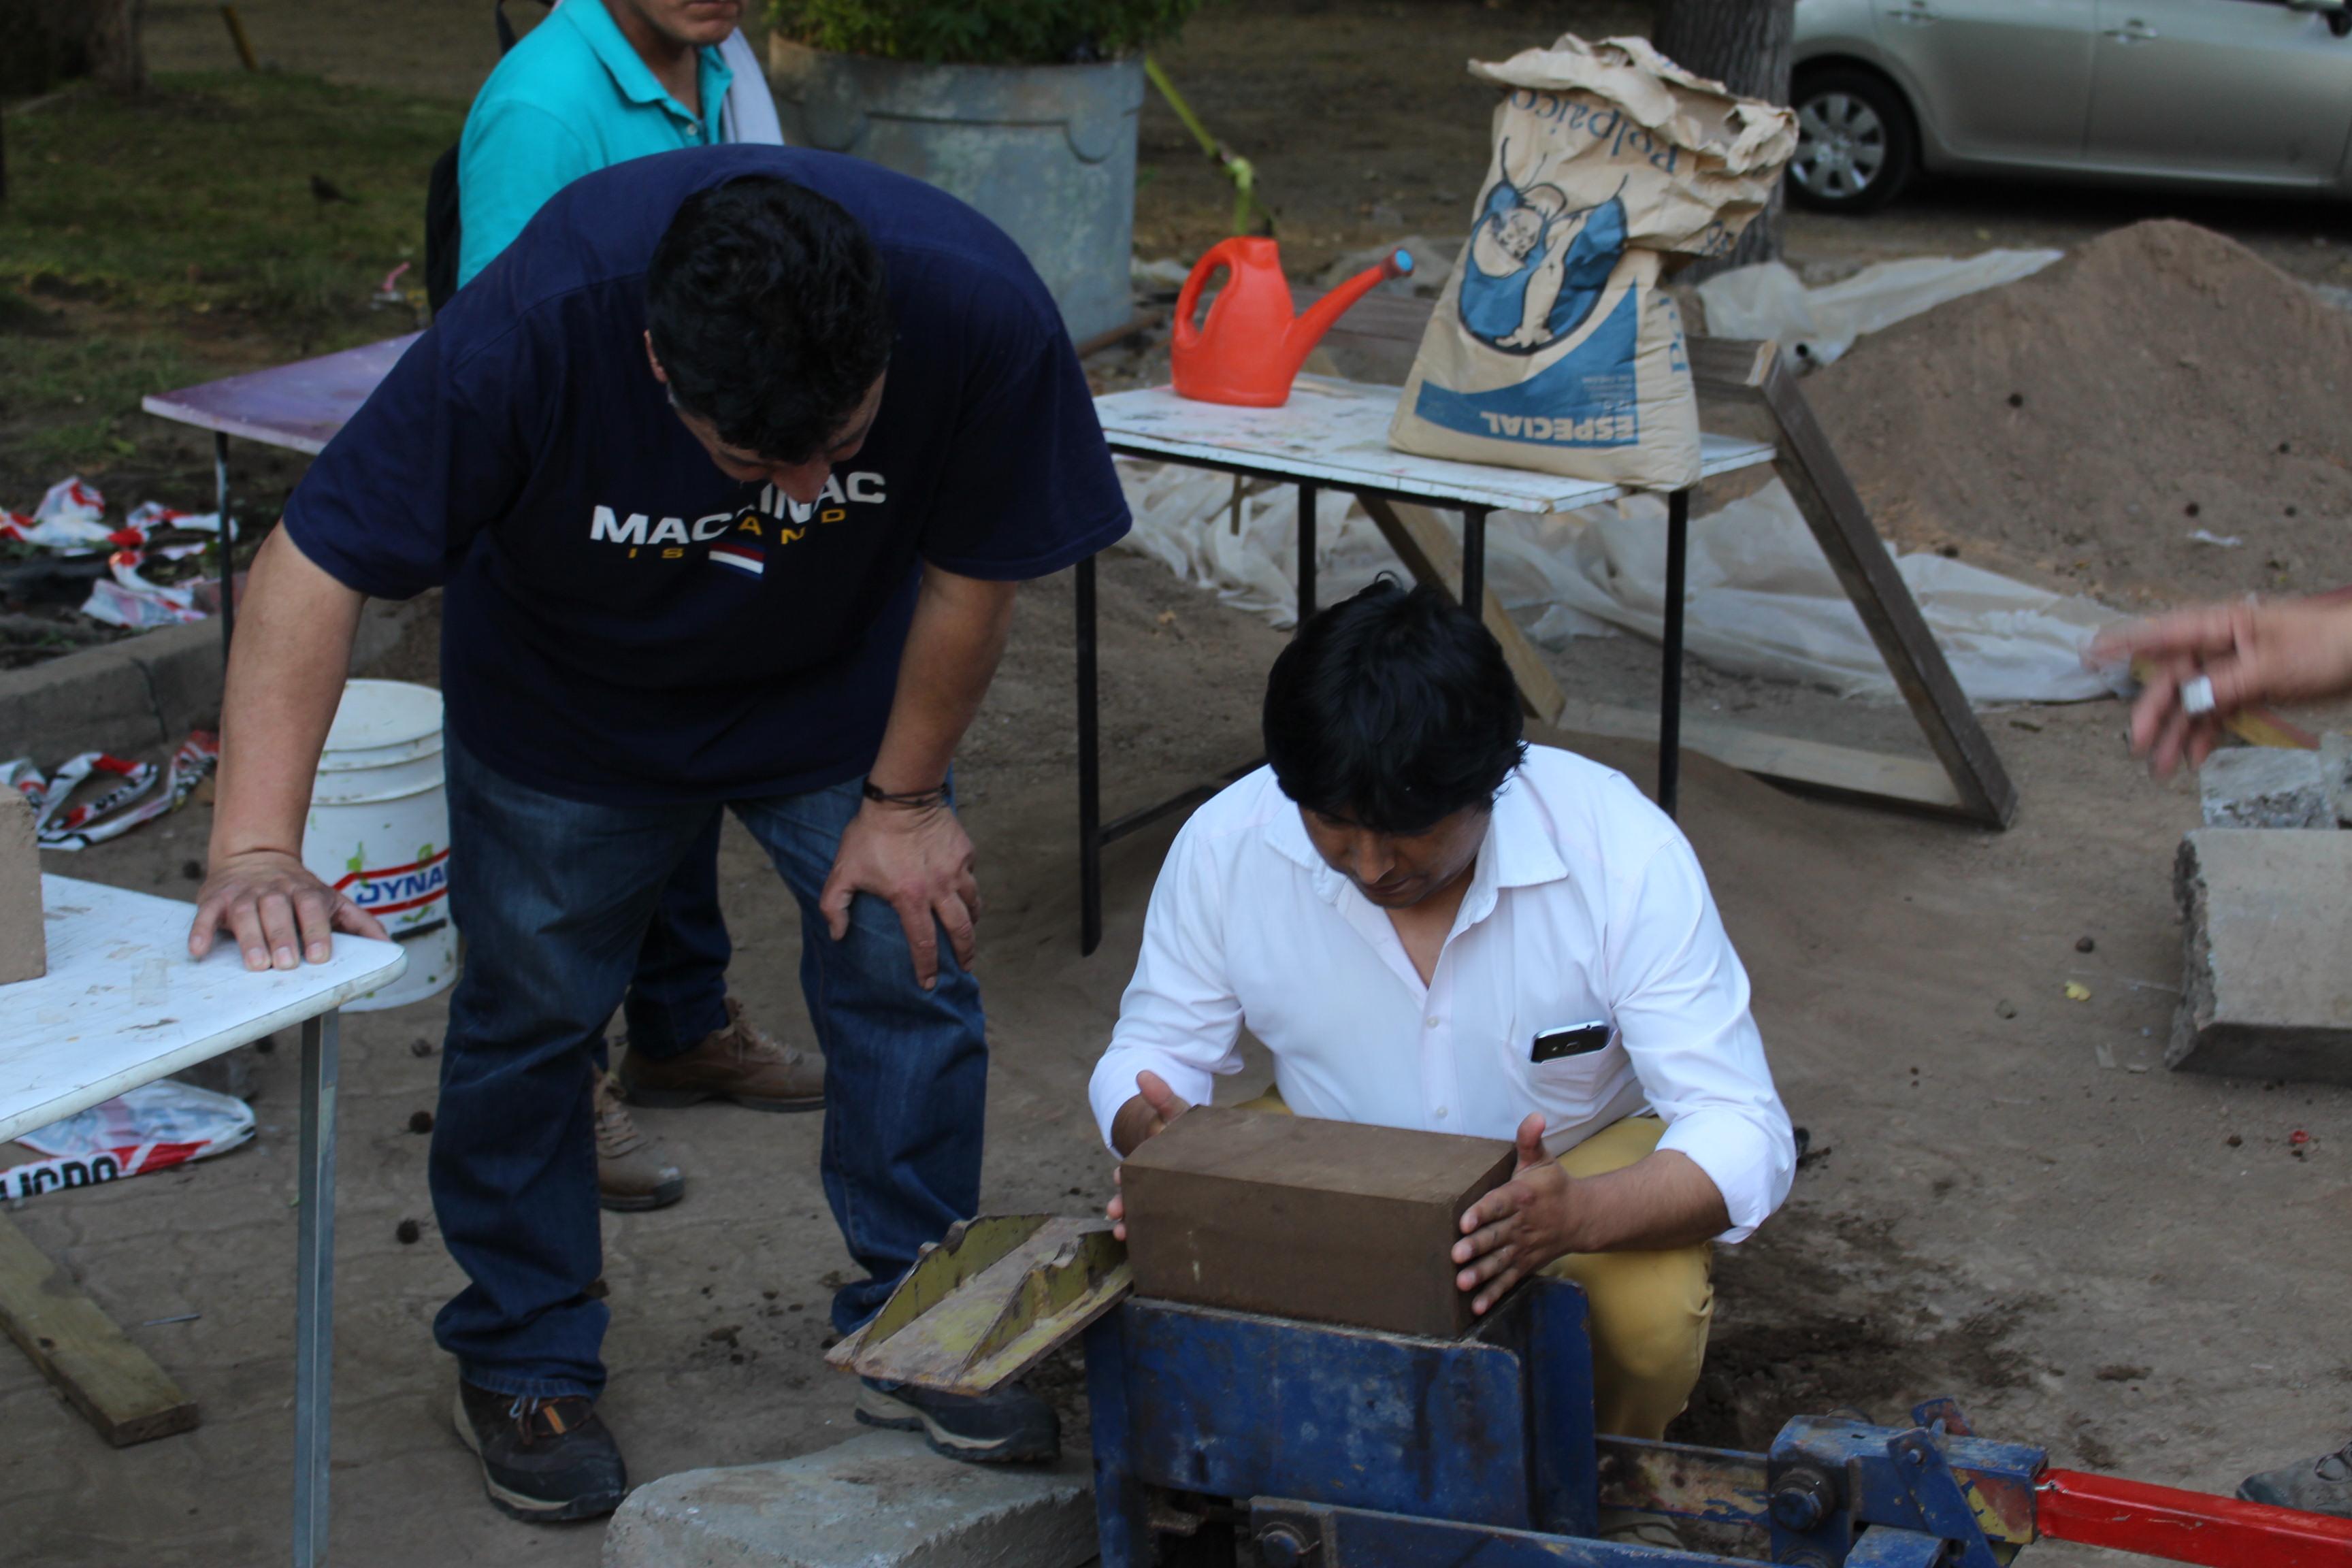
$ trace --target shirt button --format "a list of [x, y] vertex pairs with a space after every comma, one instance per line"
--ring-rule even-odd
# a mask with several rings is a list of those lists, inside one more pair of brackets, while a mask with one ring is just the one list
[[1433, 1015], [1425, 1019], [1425, 1026], [1433, 1029], [1439, 1027], [1441, 1023], [1440, 1019]]
[[1448, 1115], [1448, 1108], [1444, 1106], [1434, 1107], [1433, 1114], [1436, 1119], [1444, 1120]]

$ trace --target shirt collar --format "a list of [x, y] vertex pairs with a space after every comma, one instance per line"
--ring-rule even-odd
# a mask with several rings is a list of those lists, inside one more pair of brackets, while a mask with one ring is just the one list
[[[681, 119], [692, 120], [686, 108], [668, 92], [625, 37], [602, 0], [567, 0], [558, 9], [585, 38], [622, 94], [634, 103], [661, 105]], [[707, 47], [697, 49], [698, 76], [706, 125], [714, 130], [720, 122], [720, 105], [733, 78], [717, 48]]]
[[[1568, 874], [1533, 795], [1515, 768], [1498, 795], [1456, 927], [1466, 927], [1490, 914], [1502, 889], [1536, 886], [1565, 878]], [[1323, 859], [1307, 836], [1296, 804], [1277, 795], [1278, 804], [1265, 829], [1268, 845], [1308, 871], [1319, 895], [1336, 905], [1354, 884]]]

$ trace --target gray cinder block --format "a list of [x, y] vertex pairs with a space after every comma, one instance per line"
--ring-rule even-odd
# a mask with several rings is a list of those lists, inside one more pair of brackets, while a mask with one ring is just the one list
[[2320, 753], [2324, 784], [2334, 821], [2337, 826], [2352, 826], [2352, 736], [2342, 732], [2331, 732], [2323, 736]]
[[34, 812], [28, 800], [12, 789], [0, 788], [0, 985], [37, 978], [46, 973], [46, 939]]
[[1078, 1568], [1097, 1552], [1090, 1466], [1073, 1457], [1050, 1468], [965, 1465], [932, 1454], [915, 1433], [878, 1432], [785, 1462], [685, 1471], [638, 1487], [614, 1514], [604, 1542], [603, 1568]]
[[2186, 834], [2176, 861], [2175, 889], [2185, 921], [2183, 990], [2165, 1058], [2170, 1068], [2231, 1075], [2352, 1084], [2352, 833], [2203, 828]]
[[2251, 746], [2229, 748], [2212, 753], [2199, 772], [2203, 823], [2210, 827], [2318, 828], [2336, 826], [2335, 804], [2326, 786], [2320, 752]]

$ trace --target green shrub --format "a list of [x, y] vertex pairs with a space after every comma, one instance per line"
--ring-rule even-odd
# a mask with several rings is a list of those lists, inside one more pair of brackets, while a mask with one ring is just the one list
[[1201, 0], [772, 0], [771, 20], [779, 33], [805, 45], [830, 51], [935, 63], [1018, 64], [1083, 63], [1129, 54], [1174, 33]]

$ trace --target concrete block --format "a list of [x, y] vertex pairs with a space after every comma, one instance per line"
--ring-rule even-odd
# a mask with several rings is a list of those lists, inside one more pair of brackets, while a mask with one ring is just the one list
[[1508, 1180], [1517, 1161], [1506, 1142], [1221, 1108], [1197, 1108], [1136, 1151], [1120, 1173], [1130, 1258], [1139, 1295], [1423, 1336], [1455, 1337], [1471, 1325], [1470, 1297], [1457, 1289], [1450, 1256], [1462, 1214], [1485, 1193]]
[[46, 937], [34, 812], [28, 800], [12, 789], [0, 789], [0, 985], [37, 978], [46, 973]]
[[224, 658], [218, 621], [205, 621], [159, 628], [113, 646], [139, 665], [145, 675], [157, 729], [163, 742], [175, 746], [194, 727], [216, 728], [222, 698]]
[[2176, 863], [2175, 889], [2185, 920], [2183, 990], [2165, 1058], [2169, 1068], [2229, 1075], [2352, 1084], [2352, 835], [2335, 830], [2201, 828], [2185, 836]]
[[2330, 732], [2322, 736], [2320, 753], [2323, 781], [2333, 817], [2337, 826], [2352, 826], [2352, 734]]
[[0, 757], [30, 756], [46, 773], [70, 756], [90, 750], [136, 752], [163, 741], [145, 669], [121, 649], [139, 638], [87, 649], [16, 670], [0, 671], [0, 737], [5, 737]]
[[937, 1456], [913, 1433], [878, 1432], [784, 1462], [691, 1470], [636, 1488], [613, 1517], [604, 1543], [603, 1568], [1077, 1568], [1097, 1553], [1090, 1464], [1073, 1455], [1050, 1468], [966, 1465]]
[[2336, 826], [2334, 805], [2325, 782], [2321, 753], [2317, 752], [2252, 746], [2227, 748], [2213, 753], [2199, 771], [2203, 823], [2209, 827], [2318, 828]]

